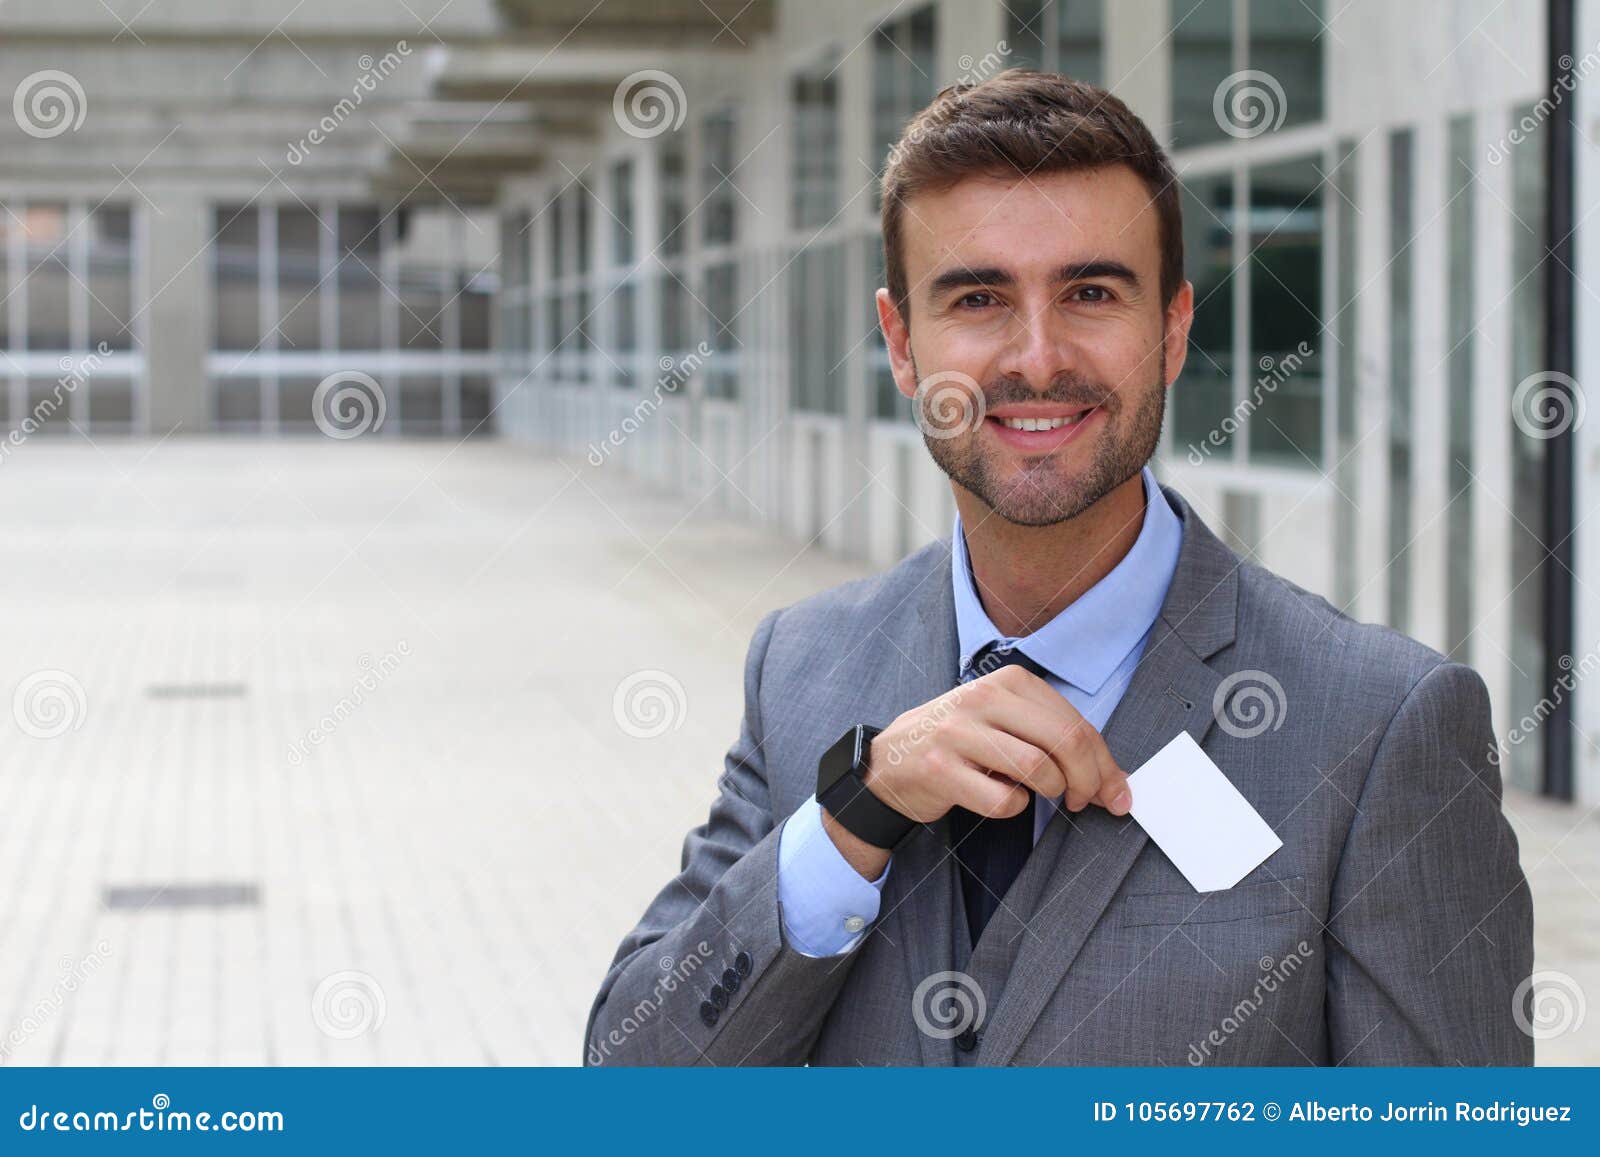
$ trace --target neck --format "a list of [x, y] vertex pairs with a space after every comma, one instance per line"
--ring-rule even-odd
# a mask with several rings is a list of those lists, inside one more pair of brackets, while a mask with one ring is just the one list
[[957, 484], [952, 484], [979, 599], [994, 626], [1006, 637], [1023, 637], [1042, 627], [1106, 576], [1126, 555], [1140, 534], [1146, 506], [1141, 473], [1133, 476], [1073, 519], [1048, 526], [1022, 526], [1001, 518], [976, 495]]

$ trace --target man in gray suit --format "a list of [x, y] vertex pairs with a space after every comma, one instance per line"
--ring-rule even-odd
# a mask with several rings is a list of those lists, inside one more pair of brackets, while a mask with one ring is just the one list
[[[943, 93], [912, 121], [888, 160], [882, 197], [887, 283], [876, 301], [894, 372], [957, 499], [955, 532], [888, 571], [769, 614], [756, 629], [745, 669], [745, 717], [708, 820], [686, 837], [681, 867], [623, 941], [590, 1013], [584, 1060], [592, 1064], [1526, 1064], [1533, 1052], [1513, 1010], [1531, 966], [1532, 903], [1500, 801], [1487, 694], [1476, 673], [1388, 629], [1354, 623], [1319, 598], [1234, 555], [1146, 465], [1157, 447], [1167, 391], [1183, 368], [1195, 300], [1184, 274], [1177, 181], [1146, 126], [1109, 92], [1065, 78], [1015, 70]], [[1131, 816], [1128, 773], [1187, 731], [1283, 842], [1234, 887], [1200, 894]]]

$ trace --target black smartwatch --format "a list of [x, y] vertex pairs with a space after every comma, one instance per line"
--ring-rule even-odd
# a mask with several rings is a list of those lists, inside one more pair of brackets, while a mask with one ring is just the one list
[[881, 732], [881, 728], [859, 724], [849, 730], [823, 754], [819, 762], [816, 798], [832, 817], [847, 830], [870, 845], [885, 849], [893, 849], [918, 826], [916, 821], [891, 807], [868, 789], [864, 781], [872, 740]]

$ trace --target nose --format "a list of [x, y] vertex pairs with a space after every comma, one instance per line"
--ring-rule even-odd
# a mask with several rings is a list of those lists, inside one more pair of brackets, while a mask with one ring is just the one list
[[1042, 305], [1019, 305], [1013, 309], [1005, 340], [996, 368], [1002, 376], [1024, 381], [1035, 390], [1044, 393], [1059, 376], [1078, 368], [1078, 356], [1065, 324], [1055, 313], [1048, 302]]

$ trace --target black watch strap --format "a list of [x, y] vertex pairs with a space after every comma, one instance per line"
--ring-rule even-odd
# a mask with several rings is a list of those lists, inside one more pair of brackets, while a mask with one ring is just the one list
[[862, 724], [849, 729], [819, 760], [817, 800], [844, 829], [871, 845], [891, 850], [917, 827], [917, 822], [884, 802], [867, 787], [864, 780], [871, 741], [882, 729]]

